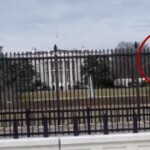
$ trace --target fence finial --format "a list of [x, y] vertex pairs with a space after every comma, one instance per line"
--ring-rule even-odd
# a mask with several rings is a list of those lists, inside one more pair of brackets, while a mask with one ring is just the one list
[[55, 43], [54, 47], [54, 51], [57, 51], [57, 45]]
[[138, 42], [135, 41], [134, 46], [135, 49], [139, 48], [138, 47]]
[[0, 46], [0, 52], [4, 51], [3, 50], [3, 46]]

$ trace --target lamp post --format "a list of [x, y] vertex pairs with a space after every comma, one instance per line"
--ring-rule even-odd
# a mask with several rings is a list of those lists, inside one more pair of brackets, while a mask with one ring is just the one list
[[58, 46], [54, 45], [54, 50], [55, 54], [54, 59], [55, 57], [55, 72], [56, 82], [55, 80], [56, 84], [56, 95], [57, 109], [58, 125], [60, 125], [60, 103], [59, 90], [59, 84], [58, 71], [58, 60], [57, 51], [57, 47]]

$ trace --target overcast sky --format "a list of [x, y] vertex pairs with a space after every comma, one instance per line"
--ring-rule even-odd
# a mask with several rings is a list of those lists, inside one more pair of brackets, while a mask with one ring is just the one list
[[75, 48], [80, 49], [84, 47], [87, 49], [100, 49], [115, 48], [118, 42], [123, 41], [142, 41], [150, 32], [150, 0], [82, 0], [0, 0], [0, 45], [4, 45], [4, 51], [30, 51], [34, 47], [41, 50], [48, 50], [53, 49], [54, 44], [57, 43], [58, 47], [64, 49], [71, 49]]

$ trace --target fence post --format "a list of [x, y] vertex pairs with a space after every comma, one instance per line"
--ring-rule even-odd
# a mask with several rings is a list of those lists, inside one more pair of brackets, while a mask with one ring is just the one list
[[78, 120], [77, 116], [74, 116], [73, 119], [73, 123], [74, 127], [73, 125], [74, 131], [74, 136], [78, 136], [79, 134], [78, 124]]
[[108, 129], [108, 115], [106, 114], [103, 115], [103, 120], [104, 132], [105, 135], [109, 134]]
[[[135, 74], [136, 82], [136, 87], [137, 101], [137, 105], [138, 113], [137, 111], [138, 118], [139, 122], [141, 117], [140, 118], [141, 114], [140, 116], [140, 92], [139, 85], [140, 87], [139, 81], [139, 77], [140, 77], [138, 68], [137, 63], [137, 57], [138, 53], [135, 53], [135, 57], [134, 55], [135, 59], [134, 63], [135, 71], [136, 76]], [[137, 50], [138, 46], [139, 46], [137, 42], [135, 42], [134, 45], [135, 50]]]
[[91, 124], [90, 126], [91, 120], [90, 111], [90, 107], [87, 107], [87, 120], [88, 130], [88, 134], [91, 134]]
[[134, 112], [133, 117], [133, 133], [138, 133], [138, 128], [137, 124], [138, 118], [136, 114]]
[[16, 118], [16, 115], [13, 122], [13, 137], [14, 139], [18, 139], [18, 122]]
[[86, 124], [86, 113], [84, 109], [83, 112], [83, 123]]
[[49, 136], [48, 133], [48, 129], [47, 118], [43, 115], [42, 119], [43, 121], [43, 131], [44, 137], [48, 137]]
[[55, 59], [55, 70], [56, 84], [56, 94], [57, 108], [57, 113], [58, 117], [57, 115], [58, 121], [58, 125], [60, 125], [60, 103], [59, 90], [59, 84], [58, 71], [58, 62], [57, 51], [57, 47], [58, 46], [54, 45]]
[[26, 111], [26, 120], [27, 132], [27, 137], [30, 137], [30, 110], [28, 108]]

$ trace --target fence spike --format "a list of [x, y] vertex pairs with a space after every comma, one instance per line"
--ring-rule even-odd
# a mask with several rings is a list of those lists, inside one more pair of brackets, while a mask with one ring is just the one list
[[14, 139], [18, 139], [19, 135], [18, 137], [18, 122], [15, 116], [13, 123], [13, 137]]
[[78, 136], [79, 134], [78, 121], [78, 120], [77, 116], [74, 116], [73, 119], [73, 123], [74, 127], [73, 125], [74, 129], [74, 136]]
[[107, 113], [103, 115], [103, 120], [104, 132], [105, 135], [109, 134], [108, 129], [108, 117]]
[[48, 131], [48, 124], [47, 119], [43, 114], [42, 120], [43, 118], [43, 131], [44, 137], [48, 137], [49, 136]]
[[138, 133], [138, 126], [137, 125], [138, 117], [135, 112], [133, 115], [133, 133]]
[[91, 134], [91, 120], [90, 111], [90, 107], [87, 107], [87, 120], [88, 130], [88, 134]]

